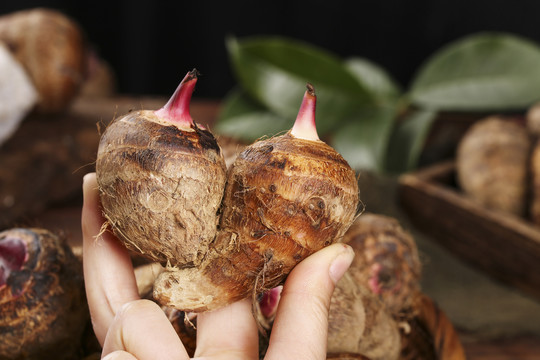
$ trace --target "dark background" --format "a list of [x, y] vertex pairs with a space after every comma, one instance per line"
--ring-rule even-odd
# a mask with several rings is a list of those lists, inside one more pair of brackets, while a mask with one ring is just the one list
[[480, 31], [502, 31], [514, 33], [540, 42], [540, 1], [536, 0], [484, 0], [390, 0], [356, 1], [333, 0], [289, 1], [143, 1], [86, 1], [64, 0], [53, 1], [1, 0], [0, 14], [40, 6], [60, 10], [77, 21], [102, 58], [108, 61], [116, 72], [119, 91], [128, 94], [171, 94], [187, 71], [195, 67], [202, 73], [194, 97], [221, 98], [234, 86], [235, 82], [229, 63], [225, 47], [225, 37], [230, 34], [240, 38], [252, 35], [281, 35], [303, 40], [328, 50], [341, 57], [362, 56], [384, 67], [403, 87], [407, 86], [421, 64], [440, 47], [463, 36]]

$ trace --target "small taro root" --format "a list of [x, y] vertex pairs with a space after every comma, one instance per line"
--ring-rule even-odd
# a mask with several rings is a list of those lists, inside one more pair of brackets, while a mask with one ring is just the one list
[[415, 316], [417, 303], [420, 293], [421, 264], [419, 258], [418, 250], [415, 242], [411, 235], [404, 230], [397, 219], [387, 216], [369, 213], [364, 213], [356, 219], [341, 241], [348, 244], [354, 249], [356, 254], [350, 270], [356, 281], [368, 289], [383, 302], [390, 314], [398, 321], [406, 321]]
[[245, 148], [238, 156], [229, 170], [218, 234], [201, 267], [185, 269], [167, 268], [157, 280], [154, 289], [154, 297], [164, 304], [184, 310], [198, 312], [216, 309], [238, 300], [259, 294], [280, 285], [293, 267], [307, 256], [341, 238], [355, 218], [359, 201], [357, 179], [355, 173], [341, 155], [318, 138], [315, 126], [315, 108], [316, 98], [312, 87], [309, 83], [293, 129], [283, 135], [261, 140]]
[[168, 103], [162, 108], [156, 111], [143, 110], [131, 112], [114, 120], [102, 135], [98, 150], [96, 169], [97, 178], [104, 215], [114, 233], [129, 249], [139, 252], [153, 261], [178, 267], [197, 266], [206, 255], [209, 243], [214, 239], [218, 222], [218, 211], [221, 203], [226, 177], [225, 163], [219, 147], [213, 135], [193, 122], [189, 112], [189, 105], [197, 78], [197, 71], [193, 70], [187, 74]]
[[39, 94], [38, 110], [47, 113], [63, 111], [76, 95], [86, 75], [86, 46], [84, 36], [77, 23], [60, 12], [42, 8], [24, 10], [1, 16], [0, 21], [0, 41], [4, 42], [26, 70]]
[[529, 163], [529, 154], [531, 146], [531, 141], [525, 127], [513, 119], [494, 116], [479, 121], [470, 128], [463, 137], [458, 146], [456, 158], [457, 182], [466, 195], [487, 208], [523, 217], [526, 210], [527, 187]]
[[359, 284], [355, 283], [355, 280], [348, 271], [335, 287], [330, 304], [328, 322], [328, 346], [327, 351], [330, 353], [341, 353], [345, 352], [358, 353], [358, 347], [366, 329], [366, 310], [363, 303], [361, 290]]
[[329, 313], [328, 341], [327, 352], [331, 354], [349, 353], [362, 355], [372, 360], [387, 360], [398, 359], [401, 347], [399, 330], [396, 322], [387, 311], [383, 303], [361, 284], [357, 282], [350, 269], [338, 283], [331, 298]]
[[0, 333], [2, 337], [0, 344], [0, 359], [73, 359], [79, 356], [82, 335], [89, 317], [85, 297], [81, 263], [73, 254], [65, 241], [44, 229], [25, 229], [17, 228], [0, 232], [0, 314]]
[[[367, 290], [381, 301], [386, 311], [395, 322], [396, 330], [399, 329], [400, 343], [399, 360], [408, 360], [465, 359], [462, 346], [451, 322], [429, 297], [422, 293], [420, 288], [421, 266], [417, 247], [413, 237], [403, 229], [397, 219], [379, 214], [365, 213], [358, 217], [345, 235], [342, 241], [349, 244], [355, 251], [355, 257], [348, 272], [355, 280], [355, 284]], [[377, 302], [371, 296], [363, 299], [367, 314], [381, 311]], [[388, 324], [388, 319], [382, 322]]]

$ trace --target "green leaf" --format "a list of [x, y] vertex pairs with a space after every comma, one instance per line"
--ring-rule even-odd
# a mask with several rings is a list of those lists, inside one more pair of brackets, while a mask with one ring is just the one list
[[371, 170], [379, 172], [383, 170], [384, 158], [395, 119], [396, 106], [381, 106], [367, 109], [358, 112], [350, 122], [336, 130], [331, 142], [333, 147], [347, 160], [350, 166], [356, 170]]
[[240, 140], [251, 142], [264, 136], [272, 136], [291, 128], [294, 122], [278, 116], [270, 112], [260, 105], [248, 98], [242, 90], [238, 89], [233, 89], [223, 101], [222, 109], [215, 125], [215, 131], [219, 134], [228, 135], [236, 138]]
[[345, 65], [361, 84], [377, 98], [381, 102], [394, 101], [401, 95], [402, 91], [400, 87], [388, 73], [380, 66], [366, 59], [358, 57], [354, 57], [346, 60]]
[[412, 84], [409, 95], [412, 101], [418, 105], [445, 110], [478, 111], [509, 109], [524, 109], [540, 97], [540, 48], [530, 41], [509, 34], [499, 33], [481, 33], [466, 37], [439, 50], [419, 71]]
[[422, 109], [413, 110], [398, 123], [396, 125], [392, 133], [388, 146], [385, 169], [390, 172], [399, 173], [414, 169], [417, 165], [427, 137], [434, 121], [437, 115], [437, 111]]
[[235, 38], [228, 38], [226, 43], [233, 69], [242, 88], [252, 97], [273, 112], [281, 117], [294, 120], [299, 109], [306, 86], [309, 81], [315, 88], [317, 96], [317, 125], [319, 134], [324, 135], [340, 124], [344, 118], [352, 113], [360, 106], [373, 103], [374, 100], [370, 94], [345, 67], [342, 61], [331, 54], [302, 42], [284, 38], [274, 37], [260, 37], [239, 41]]

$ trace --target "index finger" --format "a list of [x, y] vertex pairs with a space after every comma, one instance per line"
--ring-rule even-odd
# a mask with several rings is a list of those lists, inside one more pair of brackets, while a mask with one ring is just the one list
[[83, 266], [87, 298], [95, 334], [102, 346], [108, 330], [118, 310], [125, 304], [139, 298], [135, 277], [131, 260], [127, 251], [109, 231], [101, 231], [105, 220], [101, 213], [97, 183], [95, 173], [91, 173], [84, 176], [83, 187], [84, 199], [81, 220], [83, 239]]

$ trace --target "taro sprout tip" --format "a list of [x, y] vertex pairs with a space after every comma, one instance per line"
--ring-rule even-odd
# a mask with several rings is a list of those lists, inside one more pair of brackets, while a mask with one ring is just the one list
[[198, 77], [198, 71], [195, 69], [187, 73], [182, 81], [179, 85], [174, 93], [166, 104], [160, 109], [155, 111], [155, 114], [160, 117], [189, 128], [193, 125], [193, 120], [190, 114], [190, 102]]
[[306, 92], [305, 93], [294, 125], [290, 132], [292, 136], [302, 139], [316, 141], [320, 139], [317, 133], [315, 120], [316, 100], [315, 90], [312, 84], [308, 83]]

